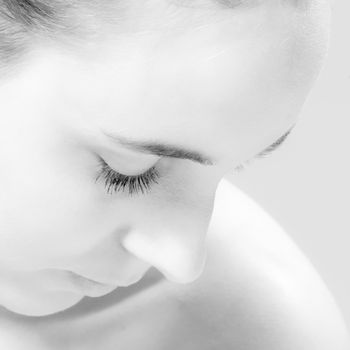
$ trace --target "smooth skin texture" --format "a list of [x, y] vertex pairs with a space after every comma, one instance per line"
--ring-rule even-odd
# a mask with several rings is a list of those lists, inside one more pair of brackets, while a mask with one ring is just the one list
[[[47, 315], [67, 309], [80, 301], [85, 294], [67, 288], [66, 269], [110, 285], [110, 290], [135, 283], [151, 267], [157, 268], [170, 282], [188, 283], [199, 277], [205, 265], [207, 232], [218, 184], [226, 173], [273, 142], [295, 123], [299, 111], [322, 65], [328, 38], [328, 6], [321, 1], [290, 2], [273, 0], [248, 2], [248, 6], [224, 9], [221, 3], [206, 1], [193, 2], [191, 7], [182, 7], [176, 2], [150, 0], [142, 3], [131, 1], [118, 28], [101, 25], [97, 40], [86, 45], [70, 47], [46, 40], [37, 40], [18, 72], [3, 80], [0, 87], [0, 155], [4, 165], [0, 177], [0, 250], [1, 282], [0, 303], [7, 309], [20, 314], [38, 316]], [[149, 194], [130, 197], [127, 193], [107, 194], [102, 182], [95, 182], [101, 157], [116, 171], [128, 175], [138, 175], [155, 165], [160, 173], [159, 183], [154, 185]], [[103, 133], [115, 133], [138, 140], [158, 140], [207, 154], [217, 161], [214, 166], [205, 166], [188, 161], [133, 152], [111, 141]]]
[[153, 267], [138, 284], [125, 288], [119, 289], [102, 298], [85, 298], [83, 302], [63, 312], [44, 317], [29, 318], [8, 312], [0, 313], [0, 345], [11, 350], [54, 350], [65, 349], [69, 350], [118, 349], [135, 350], [141, 348], [145, 350], [179, 349], [198, 350], [228, 349], [243, 350], [286, 350], [305, 349], [326, 350], [330, 349], [345, 350], [349, 348], [348, 337], [343, 321], [326, 287], [313, 268], [279, 225], [251, 199], [224, 179], [219, 185], [212, 218], [208, 231], [208, 257], [205, 270], [197, 280], [185, 285], [173, 283], [167, 280]]

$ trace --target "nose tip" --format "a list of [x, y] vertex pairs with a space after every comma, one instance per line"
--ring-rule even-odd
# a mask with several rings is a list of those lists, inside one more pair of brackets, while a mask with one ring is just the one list
[[177, 250], [173, 245], [171, 253], [167, 253], [166, 249], [159, 257], [158, 263], [156, 262], [158, 268], [164, 275], [167, 279], [173, 282], [184, 284], [190, 283], [194, 281], [199, 278], [203, 271], [205, 266], [206, 258], [206, 249], [203, 247], [196, 249], [196, 251], [182, 250], [179, 246]]
[[198, 279], [204, 269], [207, 255], [205, 241], [195, 243], [188, 240], [171, 239], [170, 237], [162, 237], [162, 239], [153, 240], [148, 236], [134, 232], [125, 236], [121, 243], [125, 249], [138, 258], [148, 263], [159, 270], [167, 279], [173, 282], [183, 284], [190, 283]]
[[204, 269], [206, 260], [206, 256], [205, 255], [201, 262], [194, 267], [188, 267], [188, 265], [185, 266], [187, 267], [182, 268], [179, 266], [174, 272], [174, 268], [173, 270], [167, 270], [163, 267], [164, 268], [159, 268], [166, 278], [171, 281], [177, 283], [182, 284], [186, 284], [191, 283], [198, 279], [202, 273]]

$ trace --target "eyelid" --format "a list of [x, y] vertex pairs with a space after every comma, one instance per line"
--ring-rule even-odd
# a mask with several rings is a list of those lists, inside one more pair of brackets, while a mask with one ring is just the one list
[[[159, 156], [143, 154], [133, 151], [122, 149], [121, 150], [113, 148], [112, 149], [108, 148], [102, 148], [95, 152], [99, 161], [99, 165], [102, 166], [101, 162], [105, 162], [118, 173], [125, 176], [137, 176], [141, 175], [145, 173], [161, 159]], [[117, 171], [114, 169], [119, 169]]]
[[156, 164], [155, 164], [151, 166], [146, 166], [148, 167], [144, 169], [146, 170], [141, 170], [137, 172], [134, 173], [136, 174], [128, 174], [128, 171], [126, 171], [116, 170], [116, 167], [113, 166], [103, 158], [101, 157], [99, 157], [99, 164], [100, 168], [107, 167], [117, 174], [118, 175], [124, 177], [134, 178], [147, 174], [150, 170], [156, 166]]
[[129, 195], [138, 194], [141, 190], [142, 194], [149, 192], [154, 184], [158, 184], [159, 173], [155, 165], [154, 165], [142, 174], [134, 175], [125, 175], [117, 171], [110, 167], [106, 161], [99, 156], [100, 169], [99, 173], [95, 180], [95, 184], [99, 178], [103, 176], [105, 180], [105, 188], [107, 188], [107, 192], [109, 195], [111, 187], [114, 193], [119, 192], [125, 192], [126, 187], [129, 191]]

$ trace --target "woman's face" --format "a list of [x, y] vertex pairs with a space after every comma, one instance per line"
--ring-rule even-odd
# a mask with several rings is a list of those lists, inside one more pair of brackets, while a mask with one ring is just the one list
[[[136, 283], [151, 265], [160, 270], [169, 280], [182, 283], [190, 282], [199, 276], [205, 262], [205, 239], [218, 183], [224, 175], [274, 142], [293, 125], [312, 83], [320, 68], [327, 33], [322, 6], [315, 9], [312, 1], [251, 1], [228, 9], [229, 2], [207, 0], [162, 2], [150, 0], [142, 3], [132, 2], [120, 18], [120, 24], [114, 31], [101, 25], [101, 37], [85, 49], [66, 50], [58, 46], [38, 45], [18, 72], [3, 82], [0, 88], [0, 157], [3, 166], [0, 175], [0, 303], [10, 310], [29, 315], [46, 315], [63, 310], [75, 304], [86, 295], [97, 296], [108, 293], [117, 287]], [[108, 285], [90, 288], [69, 271]], [[135, 176], [148, 172], [146, 179], [122, 179], [118, 186], [115, 182], [117, 176], [105, 165], [124, 176]], [[199, 154], [210, 159], [201, 164]], [[142, 193], [145, 183], [149, 188]]]

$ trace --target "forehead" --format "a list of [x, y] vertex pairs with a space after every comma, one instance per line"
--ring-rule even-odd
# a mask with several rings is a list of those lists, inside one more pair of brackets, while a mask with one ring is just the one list
[[[145, 1], [149, 8], [135, 6], [135, 11], [125, 16], [118, 33], [110, 33], [92, 47], [72, 53], [44, 50], [31, 83], [36, 80], [43, 96], [50, 102], [50, 114], [70, 124], [84, 123], [109, 132], [114, 132], [137, 139], [161, 140], [186, 147], [202, 150], [216, 158], [229, 157], [245, 157], [254, 153], [285, 131], [292, 124], [297, 107], [293, 82], [295, 61], [291, 54], [295, 43], [294, 26], [286, 20], [292, 15], [289, 8], [271, 3], [281, 3], [276, 1], [252, 2], [257, 6], [243, 7], [234, 12], [218, 11], [219, 0], [213, 8], [213, 1], [191, 1], [196, 10], [178, 5], [179, 1], [175, 2]], [[156, 11], [152, 10], [156, 4], [162, 4]]]

